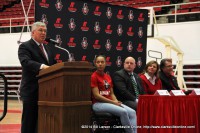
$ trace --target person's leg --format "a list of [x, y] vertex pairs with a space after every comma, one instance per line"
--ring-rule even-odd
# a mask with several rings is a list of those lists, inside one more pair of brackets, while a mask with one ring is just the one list
[[37, 127], [38, 111], [38, 107], [37, 102], [23, 101], [23, 109], [22, 114], [21, 129], [21, 133], [37, 133]]
[[129, 119], [129, 116], [127, 110], [123, 107], [117, 106], [113, 104], [109, 103], [96, 103], [94, 104], [93, 105], [93, 110], [96, 112], [107, 112], [117, 116], [120, 117], [121, 122], [122, 126], [126, 126], [130, 128], [125, 128], [126, 133], [133, 133], [132, 124]]
[[124, 104], [136, 111], [137, 111], [137, 104], [138, 104], [137, 100], [135, 101], [124, 101], [123, 104]]
[[134, 133], [137, 133], [137, 118], [136, 111], [129, 107], [123, 104], [121, 105], [127, 110], [129, 118], [130, 121], [134, 130]]

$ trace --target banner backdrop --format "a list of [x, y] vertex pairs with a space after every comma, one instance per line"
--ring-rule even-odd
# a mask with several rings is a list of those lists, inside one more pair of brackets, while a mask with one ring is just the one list
[[[60, 46], [68, 50], [75, 61], [86, 61], [93, 62], [95, 55], [102, 53], [106, 56], [106, 60], [107, 64], [106, 71], [111, 74], [119, 69], [123, 68], [123, 62], [126, 57], [131, 56], [135, 58], [137, 65], [135, 72], [138, 73], [142, 71], [146, 63], [146, 53], [147, 31], [148, 11], [143, 9], [137, 9], [120, 6], [116, 6], [87, 0], [35, 0], [35, 21], [41, 21], [46, 23], [48, 31], [47, 36], [53, 39], [58, 41]], [[68, 60], [68, 55], [66, 51], [54, 48], [56, 53], [56, 57], [55, 57], [58, 62], [63, 62]]]

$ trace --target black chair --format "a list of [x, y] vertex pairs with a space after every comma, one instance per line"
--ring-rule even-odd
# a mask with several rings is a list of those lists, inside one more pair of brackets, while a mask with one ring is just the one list
[[91, 133], [125, 133], [125, 132], [122, 128], [118, 128], [117, 126], [121, 126], [120, 118], [116, 116], [109, 113], [104, 112], [100, 113], [94, 112], [93, 110], [91, 120]]

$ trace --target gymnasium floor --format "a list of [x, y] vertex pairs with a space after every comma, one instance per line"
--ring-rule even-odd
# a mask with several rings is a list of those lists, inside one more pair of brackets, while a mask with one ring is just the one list
[[[18, 100], [8, 100], [8, 104], [7, 113], [6, 115], [2, 121], [0, 121], [0, 133], [20, 133], [21, 119], [21, 105]], [[4, 103], [2, 99], [0, 99], [0, 116], [2, 116], [3, 111], [3, 107]]]

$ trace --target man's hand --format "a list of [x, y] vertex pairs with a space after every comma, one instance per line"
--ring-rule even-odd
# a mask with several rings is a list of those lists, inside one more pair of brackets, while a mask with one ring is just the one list
[[113, 105], [114, 104], [118, 106], [123, 107], [121, 104], [123, 103], [119, 101], [114, 101]]
[[42, 69], [46, 69], [50, 67], [46, 65], [43, 65]]

